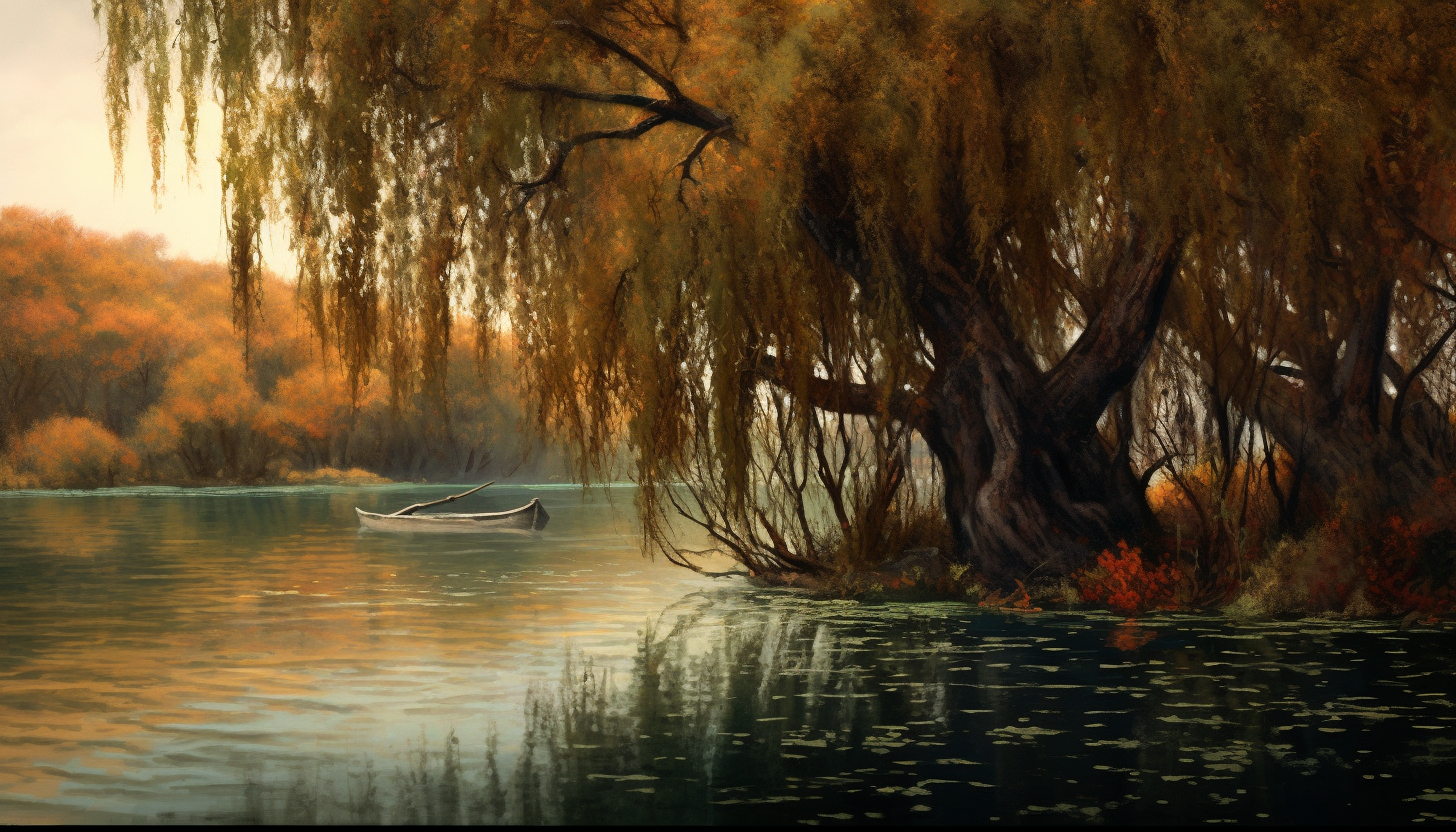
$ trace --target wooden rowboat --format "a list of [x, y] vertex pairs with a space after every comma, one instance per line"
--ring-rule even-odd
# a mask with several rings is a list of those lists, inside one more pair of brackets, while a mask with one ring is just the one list
[[444, 513], [428, 515], [406, 516], [373, 513], [356, 508], [361, 526], [378, 531], [413, 532], [439, 532], [462, 533], [511, 529], [540, 531], [545, 526], [550, 517], [536, 498], [526, 505], [509, 511], [485, 513]]
[[362, 527], [378, 531], [430, 533], [469, 533], [473, 532], [523, 530], [538, 531], [544, 528], [550, 518], [538, 499], [533, 499], [525, 506], [502, 512], [468, 513], [444, 513], [413, 516], [413, 512], [425, 507], [450, 502], [478, 491], [493, 483], [488, 483], [465, 493], [426, 503], [418, 504], [391, 514], [369, 512], [355, 507]]

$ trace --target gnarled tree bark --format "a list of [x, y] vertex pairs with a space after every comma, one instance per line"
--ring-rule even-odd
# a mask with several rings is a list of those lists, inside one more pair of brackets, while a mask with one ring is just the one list
[[900, 254], [901, 273], [877, 276], [860, 249], [853, 221], [830, 184], [810, 193], [799, 215], [823, 252], [868, 294], [893, 284], [908, 301], [918, 326], [933, 347], [935, 368], [929, 385], [918, 397], [913, 422], [941, 466], [945, 484], [944, 505], [955, 543], [954, 560], [971, 565], [993, 586], [1008, 587], [1032, 577], [1056, 577], [1076, 570], [1097, 550], [1146, 538], [1155, 524], [1144, 497], [1145, 485], [1129, 467], [1125, 447], [1108, 446], [1097, 426], [1111, 399], [1132, 382], [1150, 347], [1179, 261], [1181, 238], [1172, 230], [1154, 238], [1134, 220], [1126, 246], [1107, 277], [1108, 298], [1064, 357], [1043, 373], [1011, 330], [997, 299], [986, 290], [978, 262], [949, 251], [941, 263], [949, 272], [931, 276], [908, 251]]
[[[1456, 433], [1443, 412], [1425, 397], [1418, 377], [1431, 364], [1430, 352], [1407, 370], [1387, 351], [1394, 279], [1382, 277], [1359, 302], [1347, 328], [1334, 339], [1311, 339], [1306, 351], [1293, 357], [1301, 366], [1274, 374], [1259, 404], [1261, 425], [1290, 453], [1301, 476], [1302, 503], [1285, 507], [1290, 527], [1323, 515], [1344, 488], [1359, 487], [1362, 501], [1378, 511], [1400, 510], [1412, 500], [1430, 493], [1434, 481], [1456, 469]], [[1448, 336], [1443, 336], [1429, 349], [1440, 350]], [[1398, 391], [1395, 397], [1388, 394], [1387, 386]]]

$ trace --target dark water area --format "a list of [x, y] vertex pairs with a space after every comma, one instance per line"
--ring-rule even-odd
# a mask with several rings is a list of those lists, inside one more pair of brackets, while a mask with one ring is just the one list
[[1393, 623], [1318, 620], [1251, 622], [1207, 614], [1124, 618], [1070, 610], [1015, 614], [956, 603], [913, 604], [819, 601], [645, 560], [632, 522], [632, 490], [493, 486], [471, 508], [498, 511], [540, 496], [553, 518], [545, 533], [457, 536], [360, 533], [352, 509], [387, 510], [452, 492], [448, 487], [392, 486], [368, 488], [142, 489], [0, 496], [0, 821], [676, 823], [1366, 823], [1456, 820], [1456, 633], [1446, 624], [1401, 629]]

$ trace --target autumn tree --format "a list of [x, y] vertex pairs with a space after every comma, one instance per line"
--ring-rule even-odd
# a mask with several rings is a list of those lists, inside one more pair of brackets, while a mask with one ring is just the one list
[[269, 462], [279, 453], [271, 434], [277, 433], [275, 412], [248, 382], [241, 355], [225, 346], [216, 346], [184, 361], [173, 372], [166, 396], [143, 417], [138, 433], [146, 447], [177, 455], [191, 478], [204, 481], [216, 479], [233, 482], [254, 482], [266, 477]]
[[160, 239], [139, 234], [117, 239], [76, 227], [69, 219], [9, 206], [0, 211], [0, 288], [7, 300], [0, 308], [0, 446], [28, 429], [35, 422], [55, 414], [98, 419], [113, 433], [124, 433], [134, 425], [135, 415], [156, 401], [161, 392], [163, 368], [195, 334], [166, 292], [181, 277], [159, 256]]
[[[930, 449], [954, 557], [995, 583], [1067, 573], [1097, 550], [1146, 537], [1153, 524], [1143, 491], [1164, 460], [1135, 450], [1160, 405], [1132, 388], [1173, 304], [1269, 292], [1257, 308], [1301, 318], [1245, 353], [1283, 379], [1302, 374], [1309, 399], [1326, 367], [1337, 384], [1319, 392], [1349, 412], [1374, 413], [1392, 301], [1388, 263], [1418, 233], [1391, 228], [1419, 220], [1449, 152], [1456, 11], [1442, 3], [1236, 0], [970, 0], [946, 3], [400, 0], [288, 3], [259, 0], [101, 0], [113, 147], [121, 152], [134, 76], [146, 94], [148, 139], [157, 165], [174, 88], [191, 148], [198, 97], [209, 90], [223, 107], [223, 187], [238, 324], [249, 326], [258, 290], [260, 226], [270, 214], [292, 230], [305, 302], [356, 378], [382, 353], [397, 377], [438, 378], [457, 304], [468, 304], [487, 331], [505, 318], [525, 357], [543, 423], [568, 430], [587, 459], [601, 460], [621, 428], [631, 436], [650, 521], [684, 479], [695, 489], [697, 518], [756, 570], [826, 571], [839, 556], [803, 505], [830, 503], [829, 537], [845, 540], [923, 480], [905, 474], [920, 440]], [[1224, 320], [1241, 338], [1252, 327], [1205, 303], [1206, 338], [1192, 311], [1182, 319], [1183, 383], [1205, 384]], [[1245, 411], [1288, 449], [1297, 439], [1250, 399]], [[1341, 427], [1329, 435], [1349, 445], [1359, 434]], [[1313, 410], [1281, 409], [1311, 425]]]
[[[1227, 154], [1259, 178], [1222, 184], [1228, 197], [1219, 235], [1203, 242], [1175, 291], [1137, 401], [1141, 455], [1156, 460], [1196, 516], [1183, 526], [1209, 569], [1231, 571], [1236, 555], [1256, 552], [1263, 536], [1303, 532], [1344, 503], [1359, 502], [1362, 514], [1407, 513], [1456, 469], [1451, 423], [1456, 309], [1450, 270], [1456, 230], [1450, 205], [1454, 176], [1450, 133], [1441, 127], [1450, 79], [1449, 10], [1408, 5], [1281, 4], [1248, 33], [1204, 23], [1190, 30], [1229, 47], [1219, 50], [1219, 72], [1242, 81], [1250, 119], [1239, 131], [1220, 126], [1211, 154]], [[1234, 48], [1238, 37], [1258, 40], [1257, 51]]]
[[[253, 333], [245, 367], [243, 345], [230, 320], [233, 310], [225, 268], [164, 255], [165, 241], [144, 235], [112, 236], [78, 227], [68, 218], [11, 205], [0, 210], [0, 334], [0, 487], [94, 487], [125, 482], [232, 482], [270, 479], [323, 467], [361, 468], [390, 477], [468, 478], [514, 470], [526, 476], [548, 477], [562, 468], [555, 457], [519, 469], [521, 397], [514, 378], [514, 348], [498, 343], [486, 367], [493, 368], [488, 382], [475, 365], [472, 338], [458, 338], [450, 349], [450, 364], [439, 379], [393, 397], [382, 367], [375, 367], [353, 392], [334, 350], [319, 343], [294, 302], [292, 287], [270, 275], [267, 302], [253, 310], [268, 325]], [[127, 444], [135, 456], [112, 457], [117, 441]]]

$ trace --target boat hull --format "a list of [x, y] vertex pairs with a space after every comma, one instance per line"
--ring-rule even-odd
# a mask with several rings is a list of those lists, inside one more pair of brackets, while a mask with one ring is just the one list
[[507, 530], [529, 530], [538, 531], [544, 528], [550, 517], [536, 498], [526, 505], [506, 512], [466, 514], [400, 515], [388, 515], [369, 512], [355, 507], [362, 527], [377, 531], [423, 533], [472, 533]]

